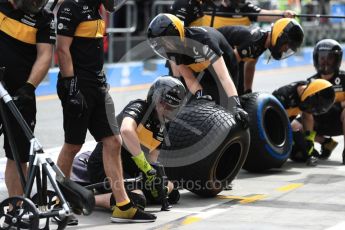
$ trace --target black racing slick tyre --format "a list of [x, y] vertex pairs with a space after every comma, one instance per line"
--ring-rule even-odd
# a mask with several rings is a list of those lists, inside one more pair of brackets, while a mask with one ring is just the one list
[[192, 100], [189, 104], [185, 105], [178, 113], [176, 119], [169, 123], [168, 134], [163, 143], [159, 161], [165, 166], [166, 173], [169, 179], [179, 183], [179, 186], [183, 187], [198, 195], [206, 197], [211, 197], [216, 195], [224, 189], [236, 176], [244, 163], [249, 147], [250, 137], [248, 129], [243, 129], [241, 125], [237, 123], [233, 116], [221, 107], [210, 101], [204, 100]]
[[252, 93], [243, 95], [240, 99], [243, 107], [249, 115], [250, 120], [249, 124], [251, 139], [250, 147], [247, 158], [243, 167], [246, 170], [252, 172], [259, 172], [274, 168], [279, 168], [288, 160], [292, 147], [292, 131], [289, 119], [282, 105], [273, 95], [266, 93]]

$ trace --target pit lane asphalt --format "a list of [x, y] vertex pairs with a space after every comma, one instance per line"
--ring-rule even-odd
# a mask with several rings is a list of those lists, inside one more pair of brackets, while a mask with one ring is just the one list
[[[79, 226], [66, 229], [91, 229], [95, 230], [118, 229], [237, 229], [269, 230], [274, 229], [326, 229], [330, 230], [345, 229], [345, 166], [340, 165], [343, 146], [342, 137], [336, 137], [339, 145], [328, 161], [320, 161], [317, 167], [309, 167], [289, 161], [281, 168], [258, 174], [249, 173], [243, 170], [234, 181], [232, 190], [224, 191], [214, 198], [206, 199], [201, 198], [183, 189], [180, 201], [170, 212], [159, 212], [160, 206], [149, 206], [147, 210], [156, 213], [158, 217], [157, 222], [142, 224], [110, 224], [110, 211], [98, 209], [89, 216], [79, 216]], [[63, 141], [62, 116], [60, 104], [56, 96], [38, 98], [38, 118], [36, 135], [46, 150], [56, 156]], [[312, 66], [299, 67], [257, 72], [254, 83], [254, 91], [260, 91], [271, 92], [278, 87], [293, 81], [304, 79], [312, 74], [314, 70]], [[113, 89], [112, 94], [118, 113], [128, 101], [139, 97], [144, 98], [148, 87], [144, 85], [143, 89], [132, 91], [118, 92], [118, 89]], [[7, 196], [2, 176], [0, 195], [1, 200]], [[87, 138], [88, 144], [87, 148], [93, 148], [92, 138], [89, 134]], [[3, 149], [0, 154], [3, 158]]]

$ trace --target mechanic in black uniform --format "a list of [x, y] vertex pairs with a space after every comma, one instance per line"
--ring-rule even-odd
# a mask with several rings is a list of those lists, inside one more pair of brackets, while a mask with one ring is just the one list
[[[313, 60], [314, 66], [317, 72], [316, 74], [309, 78], [309, 80], [318, 79], [323, 79], [327, 80], [332, 84], [336, 94], [336, 102], [328, 112], [319, 116], [308, 117], [303, 120], [303, 125], [305, 126], [314, 128], [317, 134], [315, 141], [319, 142], [321, 146], [320, 158], [325, 159], [329, 158], [332, 152], [337, 145], [337, 141], [333, 140], [332, 136], [343, 135], [345, 134], [345, 81], [345, 72], [339, 69], [341, 64], [343, 52], [339, 43], [332, 39], [324, 39], [319, 41], [314, 48], [313, 55]], [[343, 150], [343, 159], [342, 163], [345, 164], [345, 150]]]
[[[150, 165], [157, 162], [160, 148], [163, 141], [169, 141], [167, 135], [166, 125], [171, 119], [172, 121], [185, 100], [186, 90], [184, 86], [178, 79], [168, 76], [164, 76], [156, 79], [150, 88], [146, 100], [137, 99], [127, 104], [117, 118], [124, 144], [121, 151], [124, 173], [130, 178], [137, 177], [141, 171], [145, 176], [144, 180], [146, 184], [152, 183], [156, 178], [155, 169]], [[98, 183], [104, 181], [105, 177], [102, 161], [102, 143], [98, 143], [95, 149], [89, 158], [87, 167], [90, 183]], [[159, 202], [159, 195], [156, 189], [145, 185], [142, 189], [148, 201]], [[173, 193], [169, 194], [170, 202], [176, 203], [179, 197], [177, 188]], [[109, 202], [109, 198], [103, 196], [99, 199], [96, 195], [96, 203], [100, 203]], [[173, 188], [173, 184], [169, 181], [168, 186], [168, 193], [172, 192]], [[149, 160], [146, 159], [145, 154], [149, 157]]]
[[[293, 19], [287, 18], [283, 18], [276, 21], [273, 25], [270, 31], [265, 31], [259, 28], [250, 28], [242, 26], [228, 26], [217, 28], [222, 33], [234, 50], [238, 62], [249, 62], [254, 61], [255, 63], [259, 56], [267, 49], [269, 49], [272, 57], [277, 60], [281, 60], [290, 56], [296, 52], [303, 42], [304, 34], [302, 27]], [[251, 92], [251, 89], [253, 78], [245, 78], [244, 81], [245, 82], [244, 87], [245, 92]], [[246, 68], [246, 73], [250, 70]], [[254, 76], [255, 67], [252, 74]]]
[[241, 107], [234, 82], [237, 78], [237, 63], [236, 58], [232, 49], [222, 34], [215, 29], [210, 27], [196, 27], [188, 28], [183, 26], [183, 22], [175, 16], [171, 14], [158, 14], [151, 22], [148, 28], [148, 41], [152, 49], [160, 56], [170, 61], [173, 76], [178, 77], [182, 76], [190, 92], [198, 98], [204, 97], [204, 95], [211, 95], [216, 102], [225, 108], [231, 110], [237, 119], [242, 123], [244, 127], [247, 127], [248, 115]]
[[191, 26], [193, 22], [203, 17], [204, 16], [203, 9], [205, 0], [188, 0], [190, 1], [182, 0], [175, 0], [173, 4], [170, 6], [169, 13], [170, 13], [176, 16], [182, 21], [183, 21], [186, 27]]
[[[296, 13], [290, 10], [283, 11], [279, 10], [265, 10], [245, 0], [203, 1], [202, 2], [195, 0], [188, 1], [180, 0], [176, 0], [171, 7], [171, 13], [175, 15], [185, 22], [185, 26], [210, 26], [216, 28], [227, 26], [249, 26], [254, 22], [273, 22], [283, 17], [287, 18], [291, 18], [295, 17]], [[239, 62], [239, 83], [237, 87], [239, 94], [243, 94], [245, 92], [251, 92], [257, 59], [252, 59], [245, 62]], [[267, 16], [263, 14], [277, 14], [277, 16]], [[241, 13], [246, 14], [254, 14], [252, 15], [241, 15]]]
[[110, 179], [112, 191], [116, 201], [111, 218], [111, 222], [150, 222], [155, 221], [156, 216], [145, 212], [134, 206], [130, 201], [124, 187], [120, 152], [122, 139], [119, 134], [119, 129], [116, 122], [114, 104], [112, 99], [108, 91], [109, 89], [103, 69], [104, 57], [103, 42], [103, 38], [105, 31], [105, 23], [100, 14], [99, 9], [102, 3], [107, 11], [114, 12], [114, 1], [109, 1], [91, 0], [87, 1], [65, 0], [61, 5], [57, 14], [57, 51], [60, 68], [57, 85], [57, 92], [62, 104], [63, 111], [65, 138], [65, 142], [59, 155], [57, 164], [66, 176], [70, 175], [73, 160], [75, 156], [81, 148], [85, 140], [87, 130], [89, 130], [96, 140], [103, 143], [103, 150], [104, 166], [106, 174]]
[[[55, 32], [54, 15], [43, 9], [47, 1], [35, 0], [29, 1], [11, 0], [9, 1], [0, 1], [0, 67], [5, 67], [4, 82], [6, 88], [13, 99], [28, 125], [33, 132], [36, 122], [36, 107], [35, 90], [46, 75], [49, 69], [51, 63], [53, 52], [53, 47], [56, 37]], [[5, 134], [4, 145], [7, 161], [5, 172], [5, 181], [8, 191], [9, 197], [23, 195], [23, 190], [20, 181], [18, 173], [6, 133]], [[27, 163], [29, 159], [29, 152], [30, 144], [14, 117], [8, 111], [11, 129], [15, 138], [15, 142], [19, 155], [21, 166], [25, 174], [27, 170]]]
[[313, 81], [298, 81], [279, 88], [272, 93], [281, 103], [285, 109], [292, 124], [294, 144], [290, 157], [295, 160], [302, 161], [306, 161], [308, 165], [315, 166], [317, 162], [316, 155], [314, 151], [314, 141], [316, 134], [312, 127], [304, 128], [299, 125], [299, 122], [294, 119], [301, 114], [302, 117], [311, 115], [314, 116], [326, 113], [333, 105], [335, 98], [335, 93], [331, 83], [323, 79], [318, 79]]
[[[252, 22], [272, 22], [283, 17], [291, 18], [295, 17], [296, 13], [290, 10], [283, 11], [279, 10], [268, 10], [262, 9], [258, 6], [255, 5], [250, 2], [243, 0], [227, 0], [223, 1], [219, 0], [192, 0], [188, 1], [182, 0], [175, 0], [170, 9], [170, 13], [175, 15], [185, 23], [185, 26], [208, 26], [218, 28], [224, 26], [233, 26], [237, 25], [250, 26]], [[267, 16], [263, 14], [277, 14], [277, 16]], [[254, 15], [241, 15], [241, 13], [249, 13]], [[238, 15], [232, 15], [236, 13]]]

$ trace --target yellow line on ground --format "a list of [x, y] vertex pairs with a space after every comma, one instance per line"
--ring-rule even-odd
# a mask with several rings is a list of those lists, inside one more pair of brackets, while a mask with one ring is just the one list
[[[151, 85], [152, 84], [143, 84], [141, 85], [137, 85], [125, 87], [116, 87], [110, 88], [110, 92], [128, 92], [142, 90], [148, 89]], [[37, 101], [44, 101], [58, 99], [58, 97], [55, 93], [54, 95], [50, 95], [40, 96], [37, 97]]]
[[294, 184], [290, 184], [277, 188], [276, 190], [281, 192], [285, 192], [293, 190], [298, 188], [304, 185], [303, 183], [292, 183]]
[[267, 197], [267, 195], [260, 194], [256, 195], [247, 197], [239, 196], [225, 196], [221, 195], [217, 196], [217, 198], [222, 199], [228, 199], [241, 200], [238, 202], [242, 204], [255, 202], [262, 199], [263, 199]]
[[247, 197], [247, 198], [240, 201], [239, 203], [243, 204], [255, 202], [259, 200], [261, 200], [267, 197], [267, 195], [254, 195], [256, 196]]
[[37, 97], [37, 101], [44, 101], [57, 99], [59, 97], [56, 95], [48, 95], [44, 96], [39, 96]]
[[246, 198], [247, 197], [239, 196], [230, 196], [218, 195], [217, 198], [222, 199], [230, 199], [241, 200]]
[[188, 216], [190, 217], [186, 217], [181, 224], [182, 225], [187, 225], [192, 224], [198, 222], [202, 220], [202, 218], [195, 216]]

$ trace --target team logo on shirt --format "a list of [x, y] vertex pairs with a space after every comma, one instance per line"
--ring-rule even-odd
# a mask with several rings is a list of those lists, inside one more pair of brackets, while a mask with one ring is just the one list
[[336, 77], [334, 81], [336, 85], [339, 85], [341, 82], [341, 80], [338, 76], [337, 79]]
[[193, 51], [195, 55], [199, 55], [199, 53], [194, 45], [193, 50]]
[[63, 29], [64, 25], [61, 23], [58, 24], [58, 28], [59, 30]]

